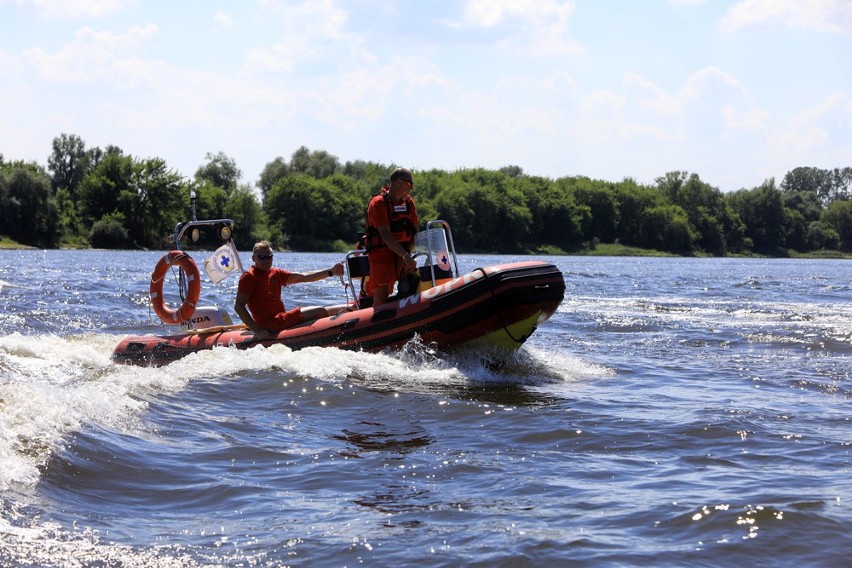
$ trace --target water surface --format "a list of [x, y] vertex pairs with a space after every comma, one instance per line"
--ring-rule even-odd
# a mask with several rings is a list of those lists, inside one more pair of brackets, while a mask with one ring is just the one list
[[[162, 253], [93, 251], [0, 251], [0, 565], [99, 566], [346, 566], [705, 565], [844, 566], [852, 549], [850, 382], [852, 363], [852, 262], [822, 260], [550, 258], [565, 273], [566, 297], [558, 312], [514, 356], [476, 351], [440, 352], [413, 342], [401, 352], [374, 354], [323, 349], [216, 349], [155, 369], [112, 364], [110, 354], [122, 335], [164, 331], [147, 305], [148, 276]], [[339, 281], [331, 279], [285, 290], [288, 306], [339, 302], [344, 295]], [[281, 254], [275, 262], [300, 271], [324, 268], [339, 259], [334, 255]], [[201, 303], [232, 308], [236, 279], [213, 285], [204, 277]], [[462, 256], [464, 271], [521, 257]]]

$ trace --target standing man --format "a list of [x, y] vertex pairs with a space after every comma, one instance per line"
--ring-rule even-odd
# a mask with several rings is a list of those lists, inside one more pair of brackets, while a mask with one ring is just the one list
[[315, 282], [329, 277], [343, 275], [343, 263], [337, 263], [331, 268], [308, 273], [293, 272], [272, 266], [273, 254], [270, 243], [266, 240], [254, 244], [252, 258], [254, 265], [240, 276], [234, 308], [240, 318], [261, 340], [275, 335], [281, 331], [299, 324], [331, 315], [326, 308], [317, 306], [303, 309], [299, 307], [287, 311], [281, 298], [281, 291], [284, 286], [304, 282]]
[[397, 168], [391, 173], [389, 186], [383, 187], [381, 193], [370, 200], [367, 212], [367, 248], [370, 267], [370, 284], [373, 290], [373, 305], [377, 306], [386, 303], [395, 283], [399, 278], [401, 272], [409, 273], [416, 270], [416, 264], [410, 253], [412, 249], [414, 236], [418, 230], [419, 224], [415, 204], [410, 195], [413, 185], [412, 172], [406, 168]]

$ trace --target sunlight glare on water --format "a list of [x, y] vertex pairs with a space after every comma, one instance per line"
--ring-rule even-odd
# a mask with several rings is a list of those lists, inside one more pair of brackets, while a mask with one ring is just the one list
[[[849, 467], [852, 346], [851, 264], [838, 262], [731, 259], [625, 259], [554, 257], [568, 285], [565, 301], [516, 354], [469, 348], [442, 352], [415, 340], [398, 352], [378, 354], [315, 348], [216, 348], [158, 368], [118, 365], [109, 356], [122, 335], [170, 331], [152, 319], [147, 299], [149, 274], [161, 252], [81, 251], [0, 252], [0, 554], [0, 566], [418, 565], [725, 565], [843, 565], [852, 546]], [[288, 306], [340, 301], [340, 284], [327, 281], [285, 291]], [[227, 279], [220, 287], [205, 282], [205, 304], [231, 307], [236, 283]], [[296, 270], [327, 266], [332, 256], [287, 254], [284, 260]], [[488, 265], [501, 259], [475, 256], [467, 265]], [[47, 274], [49, 287], [32, 284]]]

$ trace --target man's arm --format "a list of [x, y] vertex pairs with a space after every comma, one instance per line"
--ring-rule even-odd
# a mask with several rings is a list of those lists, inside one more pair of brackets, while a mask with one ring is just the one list
[[416, 267], [416, 263], [408, 252], [394, 237], [390, 230], [389, 225], [383, 225], [378, 227], [379, 234], [388, 248], [402, 258], [407, 272], [413, 271]]
[[234, 309], [237, 314], [244, 323], [254, 332], [256, 336], [263, 337], [270, 335], [269, 331], [259, 325], [252, 317], [246, 306], [248, 299], [248, 295], [244, 293], [238, 293], [235, 300]]
[[330, 269], [323, 269], [308, 273], [290, 272], [287, 282], [288, 285], [297, 283], [314, 282], [333, 276], [341, 276], [344, 272], [344, 268], [342, 263], [337, 263]]

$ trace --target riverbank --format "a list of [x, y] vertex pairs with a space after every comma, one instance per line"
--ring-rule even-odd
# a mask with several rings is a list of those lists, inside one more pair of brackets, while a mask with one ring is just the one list
[[[539, 254], [578, 256], [610, 256], [633, 257], [680, 257], [713, 258], [713, 254], [697, 253], [690, 255], [680, 255], [663, 251], [626, 246], [621, 244], [608, 243], [606, 244], [599, 244], [592, 248], [567, 252], [559, 250], [545, 249], [540, 250]], [[826, 250], [812, 251], [803, 253], [788, 249], [785, 254], [774, 255], [750, 254], [743, 254], [739, 253], [726, 255], [727, 258], [790, 258], [813, 259], [839, 259], [852, 260], [852, 254], [837, 250]]]
[[[611, 256], [634, 257], [679, 257], [683, 256], [706, 257], [711, 259], [712, 255], [701, 254], [687, 255], [679, 255], [668, 252], [641, 248], [612, 243], [602, 243], [590, 248], [571, 251], [565, 251], [556, 247], [543, 247], [529, 254], [561, 256]], [[726, 256], [730, 258], [791, 258], [814, 259], [837, 259], [852, 260], [852, 254], [836, 250], [824, 250], [801, 253], [789, 249], [786, 255], [732, 254]], [[0, 250], [34, 250], [38, 248], [19, 243], [0, 234]], [[78, 249], [87, 247], [62, 247], [60, 248]], [[491, 254], [501, 254], [498, 250]]]
[[0, 235], [0, 250], [31, 250], [35, 248], [31, 246], [21, 244], [3, 235]]

